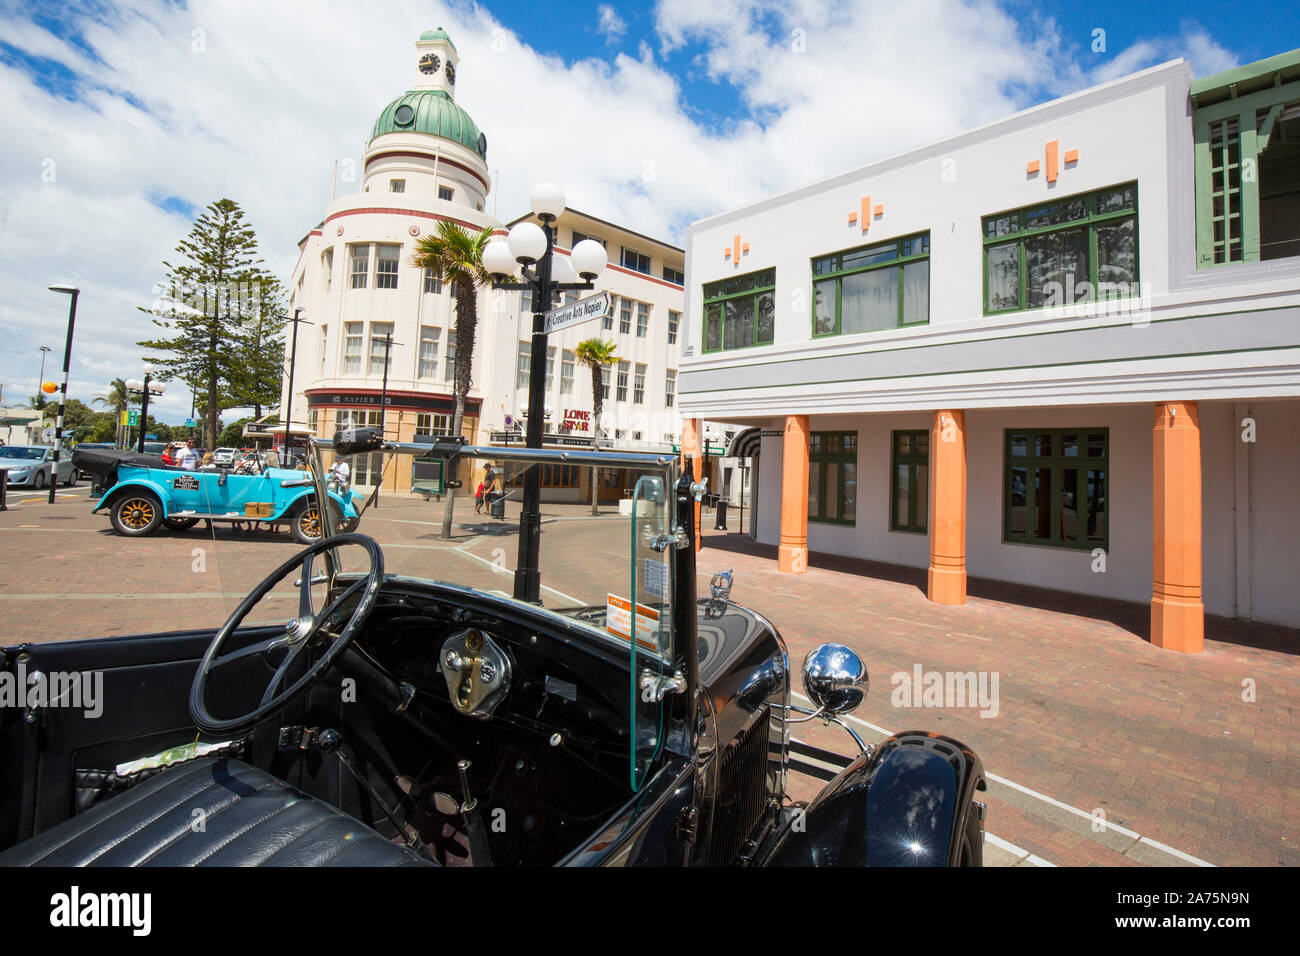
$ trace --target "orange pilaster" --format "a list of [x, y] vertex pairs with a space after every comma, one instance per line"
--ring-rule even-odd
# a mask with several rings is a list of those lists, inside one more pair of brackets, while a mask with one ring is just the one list
[[927, 584], [927, 597], [932, 602], [950, 605], [965, 605], [967, 577], [965, 554], [966, 510], [966, 444], [964, 412], [960, 410], [935, 411], [930, 442], [930, 470], [929, 526], [930, 556]]
[[781, 520], [778, 553], [778, 569], [784, 572], [802, 574], [807, 572], [807, 515], [809, 468], [809, 416], [787, 416], [783, 433], [782, 492]]
[[[688, 456], [693, 462], [692, 476], [694, 481], [699, 481], [702, 475], [703, 466], [701, 440], [701, 423], [699, 419], [683, 419], [681, 453], [684, 461]], [[701, 504], [697, 501], [694, 506], [695, 542], [696, 553], [700, 550], [702, 533], [701, 524]]]
[[1187, 653], [1202, 653], [1204, 633], [1204, 607], [1202, 599], [1202, 516], [1200, 439], [1198, 407], [1196, 402], [1156, 403], [1153, 440], [1153, 595], [1151, 605], [1151, 641], [1155, 646]]

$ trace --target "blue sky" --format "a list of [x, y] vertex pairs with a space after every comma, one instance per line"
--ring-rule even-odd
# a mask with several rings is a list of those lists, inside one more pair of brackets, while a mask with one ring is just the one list
[[[114, 377], [138, 375], [141, 340], [155, 332], [141, 312], [198, 209], [223, 196], [240, 202], [259, 236], [267, 265], [287, 278], [297, 257], [297, 241], [324, 216], [334, 162], [359, 168], [366, 136], [379, 110], [412, 81], [415, 39], [422, 30], [445, 25], [461, 53], [457, 99], [488, 135], [494, 186], [488, 209], [506, 221], [525, 209], [531, 184], [548, 178], [564, 185], [571, 205], [679, 245], [689, 222], [987, 123], [1029, 106], [1183, 55], [1199, 76], [1300, 47], [1300, 24], [1291, 2], [1128, 3], [1033, 3], [1017, 0], [657, 0], [651, 4], [445, 0], [278, 0], [273, 5], [245, 0], [0, 0], [0, 277], [7, 294], [0, 302], [0, 380], [8, 403], [35, 392], [40, 344], [55, 347], [50, 361], [61, 363], [63, 304], [44, 287], [69, 280], [83, 288], [71, 394], [88, 400]], [[167, 396], [162, 414], [185, 417], [189, 401]], [[1105, 30], [1105, 51], [1093, 51], [1095, 30]]]

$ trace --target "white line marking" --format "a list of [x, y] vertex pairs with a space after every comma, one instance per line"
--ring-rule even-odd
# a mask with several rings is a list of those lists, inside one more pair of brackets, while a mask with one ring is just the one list
[[[1097, 819], [1093, 815], [1054, 798], [986, 770], [986, 777], [990, 780], [1011, 788], [1062, 810], [1066, 811], [1093, 822]], [[1214, 864], [1158, 842], [1120, 825], [1107, 821], [1103, 821], [1106, 828], [1153, 847], [1192, 864], [1203, 867], [1214, 867]], [[845, 715], [843, 718], [869, 728], [886, 736], [891, 736], [893, 732], [851, 715]], [[792, 691], [792, 696], [809, 703], [813, 702], [804, 695]]]
[[985, 832], [985, 841], [1018, 857], [1017, 862], [1028, 862], [1035, 866], [1057, 868], [1055, 864], [991, 833]]
[[[449, 549], [465, 556], [484, 563], [499, 573], [513, 574], [514, 572], [496, 563], [458, 547]], [[549, 586], [542, 584], [540, 587], [578, 606], [586, 606], [591, 602], [586, 602]]]

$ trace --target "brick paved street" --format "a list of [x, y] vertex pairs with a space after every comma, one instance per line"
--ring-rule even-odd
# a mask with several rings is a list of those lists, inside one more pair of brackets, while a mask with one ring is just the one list
[[[1207, 618], [1205, 654], [1193, 658], [1162, 651], [1144, 640], [1146, 607], [973, 581], [967, 607], [931, 605], [924, 597], [924, 571], [813, 556], [808, 575], [777, 574], [773, 551], [738, 535], [706, 534], [699, 564], [701, 594], [714, 570], [735, 568], [734, 599], [768, 616], [784, 634], [795, 674], [807, 649], [824, 640], [842, 641], [860, 651], [872, 674], [872, 689], [853, 726], [869, 741], [889, 732], [920, 728], [955, 736], [980, 754], [990, 775], [987, 863], [1126, 864], [1300, 864], [1300, 732], [1293, 705], [1300, 696], [1300, 632]], [[34, 496], [18, 496], [0, 516], [0, 644], [219, 624], [264, 574], [298, 550], [288, 534], [202, 528], [132, 540], [112, 534], [106, 516], [89, 514], [84, 485], [52, 507]], [[473, 515], [472, 502], [458, 502], [458, 539], [448, 543], [438, 537], [442, 506], [413, 499], [384, 499], [359, 528], [384, 542], [387, 571], [450, 578], [509, 591], [510, 579], [492, 563], [514, 564], [516, 541], [511, 526]], [[545, 506], [543, 579], [584, 601], [604, 601], [603, 578], [574, 574], [622, 560], [607, 525], [620, 520], [607, 509], [595, 520], [585, 506]], [[891, 674], [912, 672], [917, 664], [925, 671], [985, 671], [999, 674], [998, 714], [984, 719], [977, 709], [897, 708], [891, 705]], [[853, 745], [841, 729], [804, 723], [796, 736], [844, 753]], [[287, 594], [264, 610], [268, 618], [289, 607]], [[1254, 681], [1256, 701], [1243, 702], [1243, 681]], [[801, 779], [794, 795], [809, 797], [817, 787]], [[1095, 811], [1104, 812], [1105, 828], [1093, 825]]]

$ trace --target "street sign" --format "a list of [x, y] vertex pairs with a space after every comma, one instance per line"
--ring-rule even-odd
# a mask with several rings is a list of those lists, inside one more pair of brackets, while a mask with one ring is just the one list
[[545, 330], [548, 334], [555, 330], [610, 315], [611, 309], [611, 295], [607, 292], [602, 292], [592, 296], [547, 312], [545, 316]]
[[185, 423], [185, 427], [190, 428], [196, 427], [196, 420], [192, 418], [187, 418]]
[[124, 424], [131, 426], [135, 426], [139, 424], [139, 411], [133, 410], [123, 412]]

